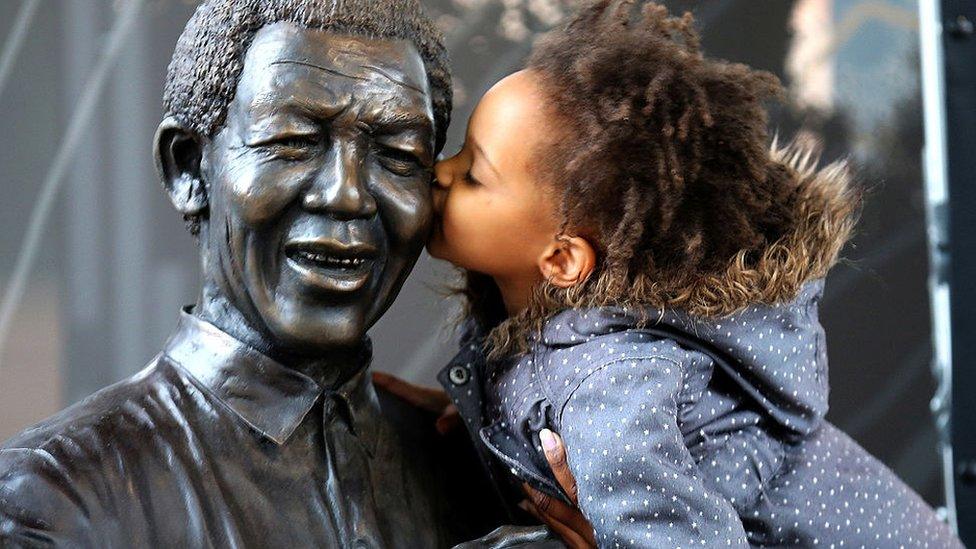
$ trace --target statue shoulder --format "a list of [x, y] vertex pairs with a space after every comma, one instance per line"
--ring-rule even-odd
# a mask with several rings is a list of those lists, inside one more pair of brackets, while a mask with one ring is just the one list
[[160, 374], [157, 370], [158, 360], [154, 359], [145, 369], [132, 376], [100, 390], [34, 425], [27, 428], [4, 442], [0, 447], [0, 451], [11, 449], [40, 449], [51, 451], [61, 446], [70, 445], [83, 448], [86, 441], [103, 436], [100, 432], [118, 423], [125, 417], [134, 415], [132, 405], [146, 398], [157, 383]]
[[[99, 529], [92, 527], [114, 491], [120, 488], [121, 471], [127, 467], [124, 448], [132, 448], [144, 409], [139, 406], [150, 398], [156, 384], [155, 359], [146, 369], [131, 377], [103, 389], [14, 436], [0, 446], [0, 547], [30, 545], [40, 540], [53, 545], [99, 546], [92, 537]], [[109, 533], [103, 531], [98, 533], [100, 540]]]

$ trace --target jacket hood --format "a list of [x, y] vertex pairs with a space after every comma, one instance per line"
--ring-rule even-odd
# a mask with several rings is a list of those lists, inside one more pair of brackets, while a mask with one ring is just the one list
[[748, 263], [744, 254], [736, 255], [722, 274], [699, 278], [679, 291], [661, 289], [650, 277], [629, 290], [632, 298], [620, 303], [586, 304], [551, 315], [531, 340], [550, 347], [572, 346], [595, 336], [636, 328], [675, 340], [684, 347], [704, 352], [782, 427], [803, 436], [817, 428], [828, 407], [828, 382], [825, 335], [818, 316], [818, 304], [823, 292], [823, 280], [852, 233], [861, 199], [852, 187], [850, 170], [842, 161], [817, 170], [813, 149], [795, 142], [780, 149], [774, 141], [770, 156], [789, 170], [796, 188], [793, 214], [795, 222], [793, 230], [765, 248], [757, 261]]
[[756, 259], [744, 250], [733, 257], [722, 271], [675, 284], [656, 280], [653, 273], [639, 276], [628, 291], [629, 297], [622, 303], [600, 303], [600, 305], [644, 305], [664, 309], [681, 309], [697, 316], [726, 316], [756, 304], [774, 305], [793, 302], [808, 282], [825, 277], [853, 232], [861, 203], [860, 190], [852, 184], [852, 174], [846, 161], [838, 161], [819, 170], [816, 146], [808, 142], [794, 141], [781, 148], [775, 139], [771, 146], [770, 159], [787, 169], [794, 189], [790, 210], [793, 223], [792, 229], [760, 250]]
[[828, 409], [828, 378], [825, 335], [818, 318], [818, 303], [823, 293], [823, 279], [808, 282], [791, 303], [775, 305], [756, 304], [724, 318], [698, 318], [680, 310], [653, 310], [616, 307], [565, 310], [551, 318], [543, 327], [541, 343], [544, 348], [564, 348], [584, 343], [595, 337], [631, 329], [637, 329], [676, 341], [685, 348], [700, 351], [714, 359], [716, 369], [724, 372], [770, 417], [787, 430], [803, 436], [816, 429]]
[[853, 232], [861, 204], [861, 192], [852, 182], [852, 175], [847, 163], [841, 160], [819, 170], [815, 145], [796, 141], [781, 147], [774, 139], [769, 158], [789, 173], [789, 184], [793, 186], [789, 208], [793, 224], [789, 231], [756, 252], [742, 251], [730, 259], [724, 269], [708, 274], [671, 280], [660, 280], [652, 273], [639, 273], [625, 288], [609, 273], [603, 273], [592, 281], [566, 290], [543, 284], [526, 310], [490, 329], [488, 341], [493, 356], [501, 356], [513, 349], [519, 351], [528, 350], [521, 344], [539, 332], [545, 321], [565, 308], [584, 309], [608, 306], [650, 310], [680, 310], [701, 318], [720, 318], [735, 314], [755, 305], [774, 306], [795, 302], [808, 283], [825, 277]]

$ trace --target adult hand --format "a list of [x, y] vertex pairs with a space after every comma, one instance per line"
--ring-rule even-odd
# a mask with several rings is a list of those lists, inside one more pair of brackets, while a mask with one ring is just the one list
[[535, 489], [523, 482], [523, 488], [529, 498], [519, 505], [551, 528], [559, 536], [570, 549], [587, 549], [597, 547], [593, 527], [578, 508], [578, 493], [576, 481], [569, 468], [564, 447], [560, 437], [548, 429], [544, 429], [539, 433], [545, 455], [557, 481], [575, 505], [571, 506]]
[[373, 379], [374, 384], [424, 410], [439, 414], [435, 422], [435, 427], [440, 434], [447, 434], [461, 424], [461, 419], [457, 409], [444, 390], [415, 385], [390, 374], [379, 372], [373, 372]]

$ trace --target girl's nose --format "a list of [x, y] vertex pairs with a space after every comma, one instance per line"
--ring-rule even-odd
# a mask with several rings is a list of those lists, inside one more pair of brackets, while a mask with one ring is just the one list
[[434, 211], [440, 216], [443, 212], [443, 206], [450, 187], [454, 178], [452, 161], [455, 157], [451, 157], [436, 163], [434, 167], [434, 180], [432, 186], [432, 194]]
[[438, 162], [434, 165], [434, 188], [446, 190], [450, 186], [453, 181], [452, 164], [452, 157]]

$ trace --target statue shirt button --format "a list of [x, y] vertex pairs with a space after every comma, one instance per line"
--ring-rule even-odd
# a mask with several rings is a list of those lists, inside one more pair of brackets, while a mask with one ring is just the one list
[[470, 378], [470, 373], [466, 367], [459, 365], [454, 365], [449, 371], [448, 377], [452, 383], [459, 386], [467, 383]]

